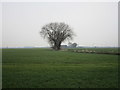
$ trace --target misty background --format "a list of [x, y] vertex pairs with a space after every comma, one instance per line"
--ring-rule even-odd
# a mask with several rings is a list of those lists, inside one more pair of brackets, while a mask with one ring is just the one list
[[[36, 46], [45, 47], [49, 46], [48, 42], [41, 37], [39, 33], [41, 30], [42, 26], [51, 22], [64, 22], [72, 27], [74, 32], [76, 35], [72, 41], [70, 42], [74, 42], [76, 43], [80, 46], [106, 46], [117, 47], [118, 45], [118, 3], [116, 2], [17, 2], [5, 2], [3, 3], [2, 4], [2, 47], [17, 47], [32, 46]], [[68, 42], [65, 42], [61, 44], [68, 44]]]

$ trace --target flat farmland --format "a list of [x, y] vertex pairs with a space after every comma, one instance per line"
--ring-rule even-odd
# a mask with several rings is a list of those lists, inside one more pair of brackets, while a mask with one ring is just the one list
[[[22, 49], [2, 49], [2, 82], [3, 88], [118, 88], [118, 55], [104, 54], [79, 53], [71, 52], [71, 50], [66, 50], [56, 51], [49, 49], [32, 48], [24, 49], [20, 48]], [[112, 53], [113, 52], [117, 52], [117, 49], [112, 48]], [[101, 49], [107, 52], [111, 49]], [[101, 51], [99, 48], [95, 50]]]

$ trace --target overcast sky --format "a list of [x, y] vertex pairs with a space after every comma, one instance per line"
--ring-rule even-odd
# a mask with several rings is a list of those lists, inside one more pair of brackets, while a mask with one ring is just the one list
[[[42, 37], [41, 37], [39, 33], [43, 25], [47, 24], [51, 22], [64, 22], [72, 27], [74, 32], [76, 35], [72, 41], [70, 42], [75, 42], [79, 44], [81, 47], [81, 45], [88, 46], [118, 46], [118, 7], [117, 2], [76, 2], [78, 3], [68, 2], [59, 3], [51, 2], [43, 2], [45, 3], [40, 2], [34, 3], [36, 2], [17, 2], [19, 3], [11, 2], [4, 3], [6, 2], [2, 3], [2, 37], [3, 43], [2, 41], [3, 47], [9, 46], [7, 47], [14, 47], [33, 46], [49, 46], [46, 39], [45, 41]], [[64, 44], [68, 44], [68, 42], [64, 42], [66, 43], [61, 43]]]

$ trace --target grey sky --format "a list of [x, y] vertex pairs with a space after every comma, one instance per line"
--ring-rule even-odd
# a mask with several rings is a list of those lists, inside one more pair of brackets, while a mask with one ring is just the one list
[[[29, 2], [25, 3], [25, 2], [20, 3], [16, 3], [10, 2], [12, 3], [3, 3], [2, 10], [2, 33], [3, 47], [10, 46], [8, 47], [13, 47], [32, 46], [49, 46], [49, 44], [41, 37], [39, 33], [41, 29], [42, 26], [51, 22], [64, 22], [68, 24], [72, 27], [74, 32], [76, 35], [73, 40], [72, 42], [76, 42], [80, 45], [91, 46], [118, 46], [118, 7], [117, 2], [86, 2], [68, 3], [70, 2], [65, 3], [45, 2], [46, 3], [39, 2], [37, 3], [33, 2]], [[66, 42], [62, 44], [66, 44], [69, 42]]]

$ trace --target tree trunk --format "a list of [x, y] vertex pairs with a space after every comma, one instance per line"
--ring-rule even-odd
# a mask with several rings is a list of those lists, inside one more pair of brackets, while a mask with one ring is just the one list
[[60, 42], [55, 42], [54, 45], [53, 49], [56, 50], [60, 50], [61, 44]]

